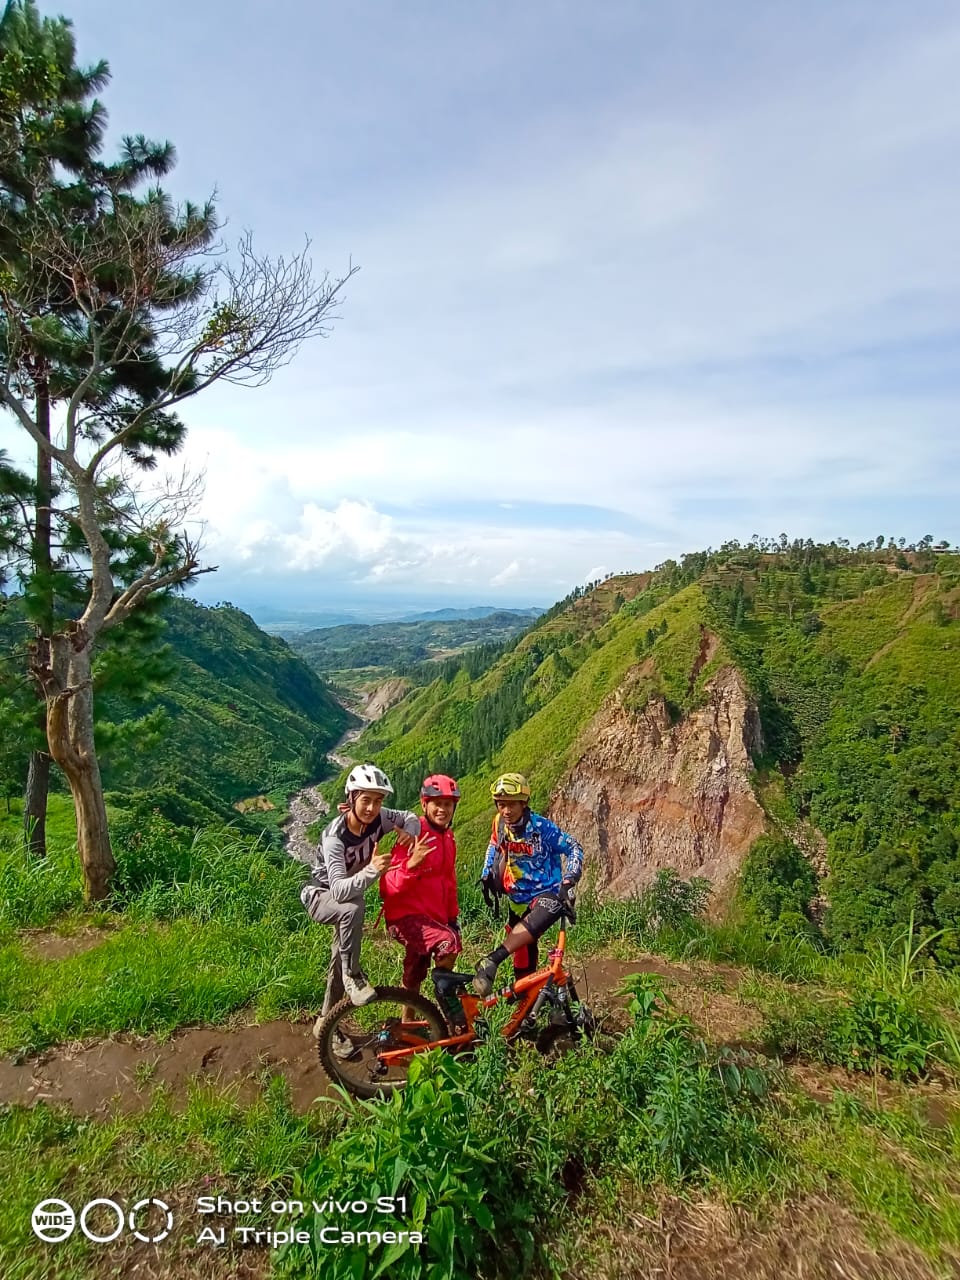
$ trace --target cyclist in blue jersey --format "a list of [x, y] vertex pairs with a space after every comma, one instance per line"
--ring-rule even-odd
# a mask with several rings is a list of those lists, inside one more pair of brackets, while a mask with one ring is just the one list
[[490, 789], [497, 809], [481, 877], [484, 893], [505, 894], [510, 902], [505, 941], [480, 961], [473, 982], [474, 991], [483, 996], [491, 994], [498, 966], [512, 954], [515, 979], [536, 971], [538, 940], [560, 916], [569, 894], [582, 875], [583, 850], [577, 841], [548, 819], [529, 810], [530, 788], [527, 779], [519, 773], [503, 773]]

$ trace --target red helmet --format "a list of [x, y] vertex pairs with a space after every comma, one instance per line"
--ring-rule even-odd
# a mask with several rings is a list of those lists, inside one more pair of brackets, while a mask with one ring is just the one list
[[420, 796], [421, 801], [432, 798], [442, 798], [446, 797], [459, 800], [460, 792], [456, 780], [446, 775], [429, 775], [422, 783]]

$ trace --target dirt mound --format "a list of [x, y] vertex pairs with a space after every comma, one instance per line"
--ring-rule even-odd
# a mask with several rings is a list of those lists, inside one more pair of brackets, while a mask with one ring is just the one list
[[109, 937], [111, 930], [92, 926], [84, 926], [71, 933], [60, 933], [49, 929], [21, 930], [19, 936], [26, 952], [36, 958], [44, 960], [62, 960], [93, 949]]
[[871, 1243], [854, 1214], [832, 1201], [814, 1196], [781, 1208], [764, 1224], [745, 1212], [714, 1201], [687, 1203], [675, 1197], [665, 1197], [652, 1218], [646, 1205], [624, 1205], [623, 1221], [604, 1230], [612, 1236], [609, 1248], [591, 1271], [596, 1280], [643, 1280], [656, 1276], [680, 1280], [724, 1280], [739, 1276], [757, 1280], [901, 1280], [937, 1280], [941, 1275], [920, 1251], [902, 1242]]

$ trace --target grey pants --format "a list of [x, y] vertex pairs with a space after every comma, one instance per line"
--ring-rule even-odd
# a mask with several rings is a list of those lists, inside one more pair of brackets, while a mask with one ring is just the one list
[[307, 884], [301, 892], [301, 899], [311, 919], [316, 922], [333, 926], [331, 956], [321, 1014], [325, 1014], [344, 998], [343, 974], [357, 974], [361, 972], [360, 958], [365, 905], [363, 900], [339, 902], [326, 890]]

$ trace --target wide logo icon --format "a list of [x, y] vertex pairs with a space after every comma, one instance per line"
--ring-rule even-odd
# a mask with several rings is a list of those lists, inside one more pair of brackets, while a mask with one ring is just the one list
[[[84, 1236], [93, 1243], [104, 1244], [113, 1241], [128, 1227], [135, 1238], [145, 1243], [158, 1243], [169, 1235], [173, 1226], [173, 1213], [165, 1202], [154, 1197], [140, 1199], [126, 1215], [122, 1206], [109, 1199], [97, 1198], [87, 1203], [79, 1214], [79, 1226]], [[78, 1222], [72, 1206], [62, 1199], [49, 1198], [36, 1205], [31, 1216], [31, 1227], [39, 1239], [50, 1243], [59, 1243], [69, 1238]], [[141, 1219], [151, 1219], [157, 1228], [153, 1232], [141, 1230]], [[95, 1230], [90, 1221], [92, 1216], [98, 1227], [106, 1226], [107, 1230]]]
[[52, 1198], [43, 1201], [35, 1206], [31, 1216], [31, 1225], [34, 1232], [41, 1240], [48, 1242], [58, 1242], [68, 1239], [76, 1226], [76, 1218], [72, 1207], [63, 1200]]

